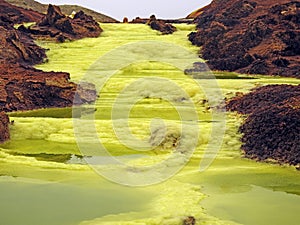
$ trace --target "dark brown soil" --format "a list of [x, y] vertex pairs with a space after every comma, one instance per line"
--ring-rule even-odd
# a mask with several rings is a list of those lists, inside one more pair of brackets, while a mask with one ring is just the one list
[[242, 148], [245, 152], [245, 156], [249, 158], [265, 161], [270, 159], [277, 162], [298, 166], [300, 165], [300, 86], [284, 85], [271, 85], [254, 89], [251, 93], [234, 98], [227, 103], [227, 108], [232, 111], [237, 111], [241, 113], [249, 116], [239, 130], [243, 133], [242, 141], [243, 143]]
[[214, 0], [210, 5], [193, 14], [198, 15], [195, 19], [198, 31], [190, 34], [189, 38], [192, 43], [201, 47], [201, 56], [208, 61], [209, 66], [214, 70], [218, 70], [235, 71], [241, 73], [278, 75], [294, 77], [300, 77], [300, 2], [287, 0], [267, 0], [263, 1], [253, 0], [234, 0], [230, 1], [220, 0]]

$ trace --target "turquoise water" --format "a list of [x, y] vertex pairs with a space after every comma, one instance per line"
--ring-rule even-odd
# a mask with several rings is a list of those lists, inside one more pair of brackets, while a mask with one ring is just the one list
[[[198, 82], [212, 93], [222, 92], [225, 97], [232, 97], [236, 91], [247, 92], [253, 87], [273, 83], [283, 83], [300, 84], [296, 79], [261, 76], [255, 79], [217, 79], [218, 86], [211, 86], [211, 81], [204, 79], [197, 81], [187, 76], [176, 66], [161, 62], [144, 60], [136, 62], [121, 68], [106, 82], [95, 105], [96, 113], [92, 106], [85, 106], [81, 117], [95, 116], [94, 125], [97, 137], [110, 154], [120, 161], [134, 167], [151, 166], [173, 157], [167, 167], [173, 168], [180, 163], [183, 155], [170, 150], [170, 146], [177, 145], [176, 138], [181, 126], [186, 128], [184, 141], [180, 142], [181, 151], [188, 151], [192, 144], [188, 141], [197, 138], [196, 148], [187, 164], [174, 176], [161, 183], [144, 187], [130, 187], [111, 182], [98, 174], [94, 167], [90, 167], [87, 162], [93, 163], [104, 162], [101, 166], [103, 170], [114, 168], [114, 162], [104, 153], [95, 148], [83, 152], [77, 145], [72, 116], [72, 109], [46, 109], [29, 112], [11, 114], [11, 120], [15, 121], [11, 129], [11, 141], [0, 146], [0, 210], [1, 224], [9, 225], [72, 224], [182, 224], [183, 219], [188, 216], [194, 216], [199, 224], [296, 224], [300, 219], [300, 174], [292, 167], [271, 164], [259, 163], [242, 158], [237, 130], [243, 118], [235, 114], [226, 114], [226, 129], [220, 150], [216, 158], [207, 170], [199, 172], [200, 162], [206, 153], [215, 153], [218, 146], [218, 140], [211, 139], [213, 124], [222, 124], [222, 117], [213, 118], [213, 110], [203, 101], [206, 97]], [[37, 67], [44, 70], [65, 71], [71, 73], [71, 80], [78, 82], [85, 76], [95, 61], [118, 47], [138, 41], [161, 41], [178, 45], [195, 54], [199, 50], [188, 42], [186, 35], [196, 28], [191, 25], [177, 25], [179, 30], [172, 35], [164, 36], [144, 25], [136, 24], [103, 24], [104, 33], [99, 38], [82, 40], [61, 44], [41, 42], [42, 46], [51, 50], [47, 52], [50, 61]], [[163, 145], [149, 151], [129, 148], [119, 137], [126, 134], [125, 130], [126, 125], [137, 140], [148, 141], [162, 121], [152, 119], [163, 118], [171, 135]], [[179, 112], [193, 116], [187, 101], [180, 101], [184, 95], [156, 80], [140, 83], [136, 86], [129, 86], [139, 79], [158, 77], [170, 80], [186, 93], [193, 103], [197, 116], [196, 121], [182, 121]], [[137, 95], [140, 99], [131, 107], [128, 121], [121, 110], [112, 116], [115, 100], [123, 90], [127, 91], [121, 105], [126, 107]], [[88, 126], [83, 126], [81, 130], [87, 145], [94, 143]], [[171, 48], [166, 54], [174, 54], [180, 59], [177, 48]], [[132, 171], [122, 171], [121, 176], [131, 178]], [[151, 54], [152, 50], [138, 52], [141, 56]], [[234, 76], [223, 73], [223, 78]], [[119, 126], [121, 134], [115, 131]], [[157, 53], [157, 49], [153, 49], [153, 53]], [[208, 143], [212, 143], [209, 150]]]

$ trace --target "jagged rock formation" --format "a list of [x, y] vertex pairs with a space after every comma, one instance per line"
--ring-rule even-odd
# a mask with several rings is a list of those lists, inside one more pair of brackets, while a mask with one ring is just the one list
[[189, 38], [192, 43], [201, 47], [201, 56], [208, 61], [211, 69], [218, 70], [236, 71], [241, 73], [260, 74], [269, 74], [296, 77], [300, 77], [300, 2], [287, 0], [267, 0], [263, 1], [253, 0], [235, 0], [231, 1], [219, 0], [214, 0], [209, 6], [201, 10], [200, 15], [195, 19], [198, 31], [190, 34]]
[[286, 163], [300, 167], [300, 85], [296, 86], [288, 85], [270, 85], [255, 89], [250, 93], [242, 96], [238, 96], [230, 100], [227, 104], [227, 109], [249, 115], [245, 122], [240, 128], [240, 130], [243, 134], [242, 141], [243, 143], [242, 148], [245, 152], [245, 156], [252, 159], [263, 160], [272, 160], [281, 163]]
[[[29, 110], [50, 107], [63, 107], [72, 106], [75, 98], [76, 100], [75, 104], [90, 103], [96, 99], [96, 92], [93, 85], [87, 84], [79, 86], [69, 81], [69, 73], [44, 72], [33, 68], [33, 64], [41, 63], [46, 56], [45, 50], [36, 45], [30, 36], [14, 29], [13, 25], [14, 21], [7, 21], [5, 15], [0, 14], [0, 120], [0, 143], [9, 139], [9, 121], [4, 112], [23, 110]], [[76, 91], [77, 96], [74, 95]]]
[[[114, 23], [118, 22], [117, 20], [103, 14], [97, 12], [93, 10], [85, 8], [81, 6], [75, 5], [59, 5], [60, 8], [63, 14], [67, 15], [71, 15], [74, 11], [75, 12], [83, 11], [85, 14], [90, 15], [98, 22], [105, 23]], [[46, 4], [42, 4], [36, 1], [32, 0], [5, 0], [8, 2], [13, 5], [15, 5], [21, 7], [25, 9], [32, 9], [42, 14], [46, 14], [47, 12], [48, 5]]]
[[0, 0], [0, 10], [1, 20], [7, 22], [18, 24], [25, 22], [36, 22], [40, 20], [43, 16], [41, 13], [31, 10], [26, 10], [22, 8], [15, 6], [12, 5], [3, 0]]
[[5, 22], [0, 19], [0, 46], [1, 50], [0, 55], [0, 63], [11, 64], [19, 63], [24, 64], [34, 64], [43, 62], [43, 59], [46, 57], [45, 50], [41, 48], [34, 43], [33, 39], [29, 37], [29, 36], [14, 29], [12, 24]]
[[58, 6], [49, 5], [47, 13], [41, 20], [38, 24], [30, 26], [28, 29], [22, 26], [18, 28], [23, 32], [29, 33], [37, 37], [42, 38], [53, 38], [60, 42], [64, 42], [66, 40], [75, 40], [80, 39], [86, 37], [97, 37], [101, 35], [102, 30], [99, 25], [91, 16], [87, 15], [82, 11], [75, 14], [73, 18], [68, 17], [63, 14]]

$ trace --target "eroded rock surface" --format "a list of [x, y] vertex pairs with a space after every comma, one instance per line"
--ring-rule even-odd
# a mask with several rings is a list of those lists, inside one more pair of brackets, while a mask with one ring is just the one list
[[195, 20], [198, 31], [190, 34], [189, 38], [192, 43], [201, 47], [201, 56], [208, 61], [211, 69], [218, 70], [236, 71], [241, 73], [281, 75], [295, 77], [300, 77], [300, 1], [278, 0], [268, 0], [264, 1], [250, 0], [235, 0], [231, 1], [219, 0], [214, 0], [209, 6], [200, 10]]
[[33, 39], [27, 35], [14, 29], [12, 24], [2, 21], [0, 17], [0, 49], [1, 47], [0, 56], [0, 62], [11, 63], [34, 64], [43, 62], [43, 59], [46, 57], [45, 50], [35, 44]]

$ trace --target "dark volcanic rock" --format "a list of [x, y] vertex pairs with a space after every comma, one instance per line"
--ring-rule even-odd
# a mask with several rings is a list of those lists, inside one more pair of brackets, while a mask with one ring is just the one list
[[0, 0], [0, 16], [1, 14], [0, 20], [13, 23], [15, 24], [19, 24], [25, 22], [36, 22], [40, 20], [43, 16], [44, 15], [40, 13], [32, 10], [26, 10], [20, 7], [14, 6], [10, 4], [3, 0]]
[[281, 106], [274, 106], [264, 111], [261, 110], [249, 116], [246, 121], [240, 129], [243, 134], [242, 140], [244, 143], [241, 148], [245, 151], [246, 157], [254, 159], [263, 160], [271, 159], [281, 163], [287, 163], [295, 166], [300, 165], [300, 109], [291, 107]]
[[267, 160], [271, 159], [281, 163], [286, 163], [297, 166], [300, 166], [300, 85], [296, 86], [288, 85], [269, 85], [255, 89], [250, 93], [243, 96], [239, 96], [234, 98], [227, 103], [227, 108], [232, 111], [237, 111], [244, 114], [248, 114], [249, 116], [239, 130], [243, 133], [242, 141], [243, 143], [242, 148], [245, 152], [245, 156], [252, 159], [263, 160]]
[[243, 0], [235, 0], [231, 1], [219, 0], [214, 0], [209, 6], [200, 10], [195, 20], [198, 31], [190, 34], [189, 39], [195, 45], [202, 46], [201, 53], [204, 59], [208, 60], [211, 69], [220, 70], [235, 71], [243, 73], [281, 75], [285, 76], [300, 77], [300, 31], [300, 1], [280, 0], [269, 0], [263, 1], [253, 0], [249, 1]]
[[137, 17], [131, 21], [130, 22], [130, 23], [137, 24], [146, 24], [149, 20], [149, 18], [143, 18]]
[[73, 19], [68, 17], [63, 14], [58, 6], [50, 5], [49, 6], [47, 13], [41, 20], [37, 25], [31, 25], [28, 29], [23, 26], [22, 25], [19, 29], [23, 31], [31, 34], [41, 38], [53, 38], [60, 42], [67, 40], [73, 40], [80, 39], [86, 37], [97, 37], [101, 34], [102, 30], [99, 25], [90, 15], [86, 15], [82, 10], [75, 14]]
[[177, 29], [173, 25], [166, 23], [165, 22], [161, 20], [157, 20], [155, 16], [153, 15], [152, 15], [147, 23], [153, 30], [157, 30], [161, 32], [163, 34], [170, 34], [174, 33]]
[[[183, 21], [177, 20], [168, 20], [170, 21], [160, 19], [156, 19], [155, 15], [153, 15], [149, 18], [151, 19], [137, 17], [131, 21], [129, 22], [132, 23], [136, 23], [147, 24], [154, 30], [160, 31], [163, 34], [171, 34], [177, 30], [170, 22], [175, 23], [180, 23]], [[184, 20], [185, 23], [188, 21]]]

